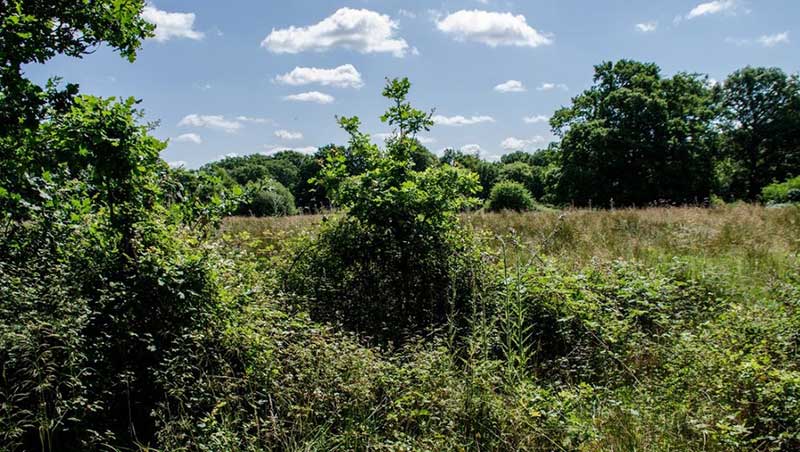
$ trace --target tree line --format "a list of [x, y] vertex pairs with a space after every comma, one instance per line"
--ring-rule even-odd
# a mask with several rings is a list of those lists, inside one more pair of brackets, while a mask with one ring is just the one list
[[[529, 209], [539, 203], [561, 206], [644, 206], [658, 204], [707, 204], [713, 200], [781, 202], [791, 201], [800, 182], [792, 179], [800, 176], [800, 79], [777, 68], [745, 67], [718, 83], [703, 75], [682, 72], [666, 78], [657, 64], [625, 60], [601, 63], [594, 68], [594, 83], [590, 88], [572, 99], [571, 104], [556, 111], [550, 122], [558, 141], [534, 152], [513, 152], [494, 162], [450, 148], [439, 158], [418, 142], [413, 159], [417, 171], [439, 165], [453, 165], [468, 169], [479, 175], [481, 186], [479, 197], [487, 201], [487, 207]], [[238, 214], [269, 215], [314, 211], [331, 206], [323, 188], [309, 182], [319, 174], [321, 163], [332, 150], [348, 148], [332, 144], [321, 148], [313, 157], [288, 150], [271, 156], [257, 155], [233, 157], [205, 165], [199, 171], [177, 170], [176, 174], [194, 191], [199, 173], [215, 175], [219, 189], [238, 185], [252, 188], [253, 199], [239, 207]]]

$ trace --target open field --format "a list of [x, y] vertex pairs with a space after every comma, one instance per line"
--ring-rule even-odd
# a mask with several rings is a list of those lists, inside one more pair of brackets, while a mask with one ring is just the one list
[[[752, 271], [780, 271], [784, 262], [800, 254], [800, 207], [772, 208], [748, 204], [736, 204], [718, 208], [664, 208], [605, 210], [569, 210], [554, 212], [533, 212], [471, 213], [461, 215], [463, 223], [491, 240], [496, 237], [514, 238], [527, 247], [579, 268], [594, 260], [633, 259], [653, 264], [679, 257], [712, 264], [723, 260], [746, 275]], [[316, 230], [326, 216], [320, 215], [261, 218], [232, 217], [225, 220], [221, 234], [235, 234], [245, 232], [265, 245], [278, 246], [283, 239]]]

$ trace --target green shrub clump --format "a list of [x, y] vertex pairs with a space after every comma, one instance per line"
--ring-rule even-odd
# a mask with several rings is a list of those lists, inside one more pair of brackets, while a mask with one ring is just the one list
[[[346, 214], [324, 225], [317, 240], [305, 245], [287, 275], [290, 289], [309, 301], [310, 311], [316, 319], [341, 323], [351, 329], [381, 340], [397, 340], [444, 324], [449, 316], [467, 309], [472, 281], [478, 268], [471, 241], [458, 224], [458, 212], [477, 203], [473, 196], [479, 189], [477, 175], [448, 165], [429, 167], [422, 171], [415, 170], [414, 156], [418, 145], [415, 134], [432, 126], [431, 115], [413, 108], [405, 100], [411, 85], [407, 79], [389, 81], [383, 93], [394, 104], [381, 119], [398, 129], [382, 151], [372, 143], [369, 136], [359, 131], [359, 118], [339, 118], [339, 123], [350, 136], [348, 150], [333, 149], [327, 156], [319, 181], [325, 187], [336, 207], [342, 208]], [[353, 171], [353, 161], [360, 162], [358, 171]]]
[[272, 179], [266, 179], [259, 183], [251, 183], [244, 189], [249, 193], [248, 200], [240, 204], [236, 213], [240, 215], [260, 217], [293, 215], [297, 213], [294, 197], [290, 191], [282, 184]]
[[506, 180], [499, 183], [493, 187], [487, 205], [487, 210], [494, 211], [510, 210], [519, 211], [529, 211], [534, 209], [535, 204], [531, 195], [524, 185], [514, 181]]
[[781, 183], [775, 183], [767, 186], [762, 189], [762, 200], [767, 203], [770, 204], [793, 203], [800, 202], [800, 176], [799, 176]]

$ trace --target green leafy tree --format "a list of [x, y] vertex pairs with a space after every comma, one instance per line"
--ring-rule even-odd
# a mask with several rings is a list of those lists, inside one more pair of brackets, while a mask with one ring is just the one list
[[797, 75], [789, 76], [778, 68], [758, 68], [748, 67], [732, 73], [719, 90], [725, 139], [724, 156], [732, 160], [742, 170], [731, 174], [734, 196], [755, 201], [763, 187], [775, 181], [780, 181], [800, 174], [800, 80]]
[[467, 169], [478, 175], [481, 189], [478, 195], [480, 199], [488, 199], [491, 189], [500, 178], [500, 164], [495, 162], [490, 162], [483, 160], [476, 154], [467, 154], [461, 151], [452, 149], [446, 149], [440, 161], [445, 164], [462, 168]]
[[144, 0], [120, 1], [44, 0], [7, 0], [0, 3], [0, 123], [4, 125], [0, 140], [0, 208], [8, 214], [18, 217], [26, 215], [30, 211], [25, 207], [39, 203], [37, 197], [41, 189], [41, 175], [58, 171], [60, 162], [55, 160], [46, 143], [29, 143], [32, 134], [44, 120], [69, 111], [78, 90], [76, 85], [67, 85], [62, 91], [57, 88], [58, 80], [51, 80], [46, 87], [40, 87], [24, 77], [23, 67], [28, 64], [45, 62], [58, 54], [80, 57], [97, 45], [106, 44], [118, 51], [130, 61], [134, 59], [143, 39], [153, 34], [154, 26], [141, 19], [140, 14], [145, 5]]
[[644, 205], [656, 201], [683, 203], [701, 202], [711, 194], [713, 163], [716, 148], [717, 136], [713, 122], [716, 116], [712, 94], [705, 79], [696, 75], [680, 73], [671, 78], [662, 78], [658, 65], [622, 60], [616, 63], [604, 63], [595, 67], [594, 86], [573, 99], [572, 106], [557, 111], [551, 121], [554, 130], [562, 139], [560, 152], [562, 165], [560, 190], [563, 202], [572, 202], [581, 205]]
[[2, 450], [119, 450], [153, 442], [155, 429], [154, 410], [169, 398], [160, 372], [169, 356], [177, 356], [180, 342], [208, 326], [221, 307], [208, 253], [199, 246], [196, 231], [190, 230], [180, 209], [169, 206], [172, 193], [164, 190], [170, 172], [159, 154], [166, 144], [150, 136], [133, 99], [120, 101], [78, 94], [75, 84], [60, 90], [55, 80], [40, 88], [24, 78], [23, 65], [44, 62], [58, 54], [80, 57], [98, 45], [107, 44], [132, 61], [144, 38], [151, 35], [154, 27], [139, 17], [145, 2], [137, 0], [11, 1], [0, 1], [0, 149], [0, 204], [3, 232], [0, 236], [0, 390], [0, 441]]

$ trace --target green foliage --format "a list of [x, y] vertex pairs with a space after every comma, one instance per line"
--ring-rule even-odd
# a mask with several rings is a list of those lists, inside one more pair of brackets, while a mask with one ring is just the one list
[[722, 124], [725, 132], [723, 154], [747, 170], [738, 173], [734, 179], [734, 196], [741, 199], [756, 200], [762, 188], [776, 180], [785, 180], [800, 173], [800, 93], [800, 79], [795, 75], [791, 77], [778, 68], [760, 68], [746, 67], [730, 75], [717, 93], [720, 99]]
[[453, 166], [466, 169], [471, 171], [478, 175], [481, 189], [478, 195], [480, 199], [487, 199], [492, 188], [500, 179], [500, 165], [496, 163], [484, 161], [477, 154], [473, 155], [465, 154], [461, 151], [457, 151], [452, 149], [446, 149], [440, 162]]
[[800, 188], [791, 188], [787, 193], [787, 201], [793, 203], [800, 203]]
[[561, 149], [562, 172], [559, 189], [562, 202], [583, 205], [643, 205], [664, 200], [677, 203], [699, 203], [709, 196], [711, 188], [712, 159], [715, 154], [716, 137], [713, 120], [716, 116], [712, 92], [700, 76], [680, 73], [671, 78], [662, 78], [658, 65], [622, 60], [616, 63], [604, 63], [595, 67], [594, 86], [575, 98], [572, 106], [557, 111], [551, 121], [554, 130], [562, 138]]
[[772, 184], [767, 186], [762, 189], [762, 200], [767, 203], [774, 204], [797, 202], [797, 191], [800, 190], [800, 176], [798, 176], [785, 182]]
[[544, 168], [540, 167], [535, 167], [523, 162], [519, 161], [512, 163], [506, 164], [501, 168], [500, 173], [501, 180], [516, 182], [524, 186], [529, 192], [534, 199], [540, 199], [545, 195]]
[[346, 215], [323, 228], [318, 239], [304, 250], [287, 275], [290, 285], [295, 292], [310, 299], [311, 311], [315, 318], [341, 322], [352, 329], [380, 339], [399, 339], [443, 324], [449, 315], [466, 309], [474, 270], [469, 263], [475, 263], [470, 244], [458, 227], [457, 212], [476, 203], [472, 196], [477, 190], [477, 179], [473, 174], [448, 165], [415, 171], [413, 156], [418, 144], [414, 136], [432, 125], [429, 115], [414, 109], [405, 101], [411, 84], [405, 79], [388, 81], [384, 94], [394, 103], [381, 119], [398, 129], [396, 135], [388, 140], [385, 152], [371, 143], [370, 137], [359, 130], [359, 118], [339, 118], [339, 123], [350, 136], [348, 150], [330, 148], [319, 179], [335, 206], [345, 209]]
[[245, 202], [241, 203], [237, 211], [237, 215], [247, 215], [259, 217], [268, 216], [278, 216], [293, 215], [297, 212], [295, 207], [294, 198], [287, 188], [278, 182], [270, 179], [267, 179], [258, 183], [248, 185], [249, 199]]
[[511, 210], [518, 211], [528, 211], [533, 209], [535, 205], [532, 196], [525, 186], [517, 182], [509, 181], [500, 182], [493, 187], [488, 201], [486, 206], [488, 210], [493, 211]]

